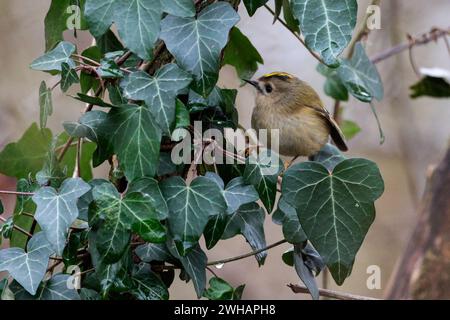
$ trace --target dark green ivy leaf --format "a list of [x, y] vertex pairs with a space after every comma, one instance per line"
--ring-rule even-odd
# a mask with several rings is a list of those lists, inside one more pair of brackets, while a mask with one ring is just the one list
[[99, 228], [97, 236], [97, 248], [101, 255], [102, 260], [106, 263], [113, 263], [118, 261], [122, 256], [130, 241], [130, 231], [132, 230], [140, 236], [146, 241], [160, 243], [165, 241], [166, 234], [164, 226], [160, 223], [150, 197], [138, 192], [127, 193], [125, 196], [121, 196], [115, 187], [107, 181], [103, 181], [103, 183], [98, 183], [93, 189], [92, 194], [96, 204], [95, 214], [90, 219], [91, 223], [98, 218], [104, 221]]
[[[228, 218], [224, 233], [221, 239], [229, 239], [238, 234], [242, 234], [253, 250], [258, 250], [266, 247], [266, 243], [264, 229], [264, 225], [265, 211], [256, 203], [251, 203], [242, 206], [234, 213], [230, 216]], [[263, 265], [267, 255], [266, 251], [256, 254], [255, 256], [259, 265]]]
[[321, 164], [314, 162], [306, 162], [297, 164], [289, 168], [284, 175], [282, 186], [283, 198], [297, 210], [297, 214], [302, 227], [311, 242], [323, 258], [337, 284], [341, 285], [345, 279], [350, 274], [356, 254], [375, 216], [374, 201], [380, 197], [384, 189], [384, 183], [376, 164], [366, 159], [347, 159], [339, 163], [331, 172]]
[[260, 198], [268, 212], [270, 214], [274, 208], [275, 198], [276, 197], [278, 176], [280, 174], [284, 167], [278, 155], [268, 149], [260, 150], [260, 155], [251, 155], [246, 161], [246, 165], [243, 177], [246, 183], [251, 184], [255, 187], [259, 194]]
[[193, 74], [195, 78], [195, 82], [192, 87], [197, 92], [206, 97], [214, 87], [217, 81], [220, 64], [219, 59], [221, 51], [227, 43], [229, 30], [239, 21], [239, 17], [230, 4], [225, 2], [218, 2], [208, 6], [198, 14], [197, 19], [189, 17], [185, 18], [168, 15], [161, 23], [161, 38], [165, 43], [169, 51], [174, 55], [181, 67]]
[[199, 299], [202, 297], [206, 286], [206, 277], [207, 257], [206, 255], [198, 244], [193, 247], [186, 256], [179, 256], [176, 244], [172, 241], [168, 241], [167, 247], [173, 256], [175, 256], [181, 263], [185, 272], [189, 275], [190, 279], [192, 279], [195, 290]]
[[100, 67], [97, 68], [96, 71], [99, 76], [104, 79], [109, 79], [122, 78], [124, 77], [124, 73], [113, 59], [102, 59], [100, 63]]
[[204, 297], [210, 300], [240, 300], [242, 295], [243, 289], [245, 288], [245, 284], [235, 289], [223, 279], [214, 277], [209, 280], [210, 287], [204, 292]]
[[61, 84], [61, 89], [63, 92], [67, 92], [67, 91], [72, 85], [80, 82], [77, 72], [66, 63], [64, 63], [66, 62], [62, 63]]
[[294, 15], [300, 23], [300, 28], [305, 38], [306, 44], [310, 49], [319, 53], [327, 65], [331, 66], [335, 66], [339, 65], [338, 57], [348, 45], [351, 39], [353, 30], [356, 24], [357, 16], [357, 9], [358, 5], [356, 0], [292, 0], [291, 2]]
[[317, 65], [317, 71], [326, 77], [326, 81], [324, 85], [324, 92], [329, 96], [336, 100], [347, 101], [349, 96], [348, 91], [338, 74], [336, 69], [329, 68], [322, 64]]
[[375, 66], [366, 55], [364, 48], [360, 42], [357, 42], [353, 55], [350, 60], [343, 60], [340, 66], [337, 70], [337, 73], [342, 82], [347, 89], [354, 97], [363, 102], [371, 102], [373, 98], [377, 99], [379, 101], [383, 98], [384, 94], [383, 85], [379, 74]]
[[426, 76], [418, 82], [410, 87], [412, 91], [410, 97], [414, 99], [419, 97], [426, 96], [437, 98], [450, 98], [450, 83], [443, 78], [434, 77], [430, 76]]
[[183, 256], [196, 244], [201, 236], [210, 217], [224, 213], [227, 207], [225, 200], [220, 189], [216, 183], [205, 177], [198, 177], [193, 180], [190, 185], [186, 185], [185, 181], [180, 177], [172, 177], [162, 182], [161, 188], [169, 208], [168, 226], [179, 253]]
[[332, 171], [336, 165], [346, 159], [344, 155], [340, 152], [338, 148], [328, 143], [315, 155], [314, 154], [313, 160], [320, 163], [324, 166], [330, 171]]
[[249, 15], [252, 16], [253, 16], [257, 9], [262, 6], [268, 2], [268, 0], [245, 0], [243, 1]]
[[152, 271], [150, 265], [146, 264], [140, 264], [133, 272], [131, 278], [133, 282], [133, 288], [131, 289], [131, 293], [136, 299], [141, 300], [169, 300], [169, 293], [167, 288], [160, 278]]
[[45, 128], [47, 123], [48, 117], [52, 115], [53, 111], [52, 92], [51, 88], [47, 88], [45, 81], [42, 81], [40, 86], [39, 93], [40, 118], [40, 128], [43, 129]]
[[157, 122], [147, 106], [131, 105], [123, 105], [119, 107], [111, 109], [106, 119], [101, 126], [101, 131], [110, 133], [109, 139], [114, 147], [114, 152], [117, 154], [126, 176], [129, 181], [145, 176], [151, 177], [155, 175], [158, 167], [159, 154], [162, 134]]
[[175, 102], [177, 94], [188, 86], [192, 80], [191, 76], [186, 72], [174, 64], [167, 64], [156, 73], [153, 77], [142, 71], [135, 72], [128, 75], [120, 84], [123, 90], [124, 96], [129, 99], [145, 101], [151, 113], [165, 134], [169, 136], [173, 128], [176, 111], [176, 106]]
[[250, 41], [237, 27], [232, 27], [230, 34], [230, 39], [224, 51], [224, 56], [222, 62], [223, 65], [231, 65], [235, 67], [239, 78], [244, 79], [249, 79], [253, 77], [258, 68], [258, 63], [262, 64], [265, 63], [257, 50]]
[[120, 36], [127, 47], [141, 58], [150, 61], [155, 41], [157, 40], [162, 12], [160, 1], [148, 0], [86, 0], [85, 9], [85, 17], [89, 25], [90, 32], [97, 38], [105, 34], [109, 29], [112, 23], [115, 22]]
[[169, 211], [161, 190], [157, 181], [153, 178], [143, 177], [145, 178], [140, 178], [130, 183], [128, 187], [128, 193], [139, 192], [149, 197], [155, 210], [159, 220], [165, 220], [168, 216]]
[[285, 238], [288, 242], [293, 244], [297, 243], [301, 243], [307, 240], [306, 234], [304, 232], [301, 226], [295, 209], [281, 197], [278, 203], [277, 211], [274, 214], [272, 218], [274, 219], [278, 219], [282, 226], [283, 234]]

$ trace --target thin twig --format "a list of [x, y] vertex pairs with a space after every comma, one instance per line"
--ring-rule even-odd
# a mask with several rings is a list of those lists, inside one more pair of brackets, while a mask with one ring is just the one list
[[209, 262], [207, 264], [208, 266], [215, 265], [219, 265], [239, 260], [249, 257], [250, 257], [265, 251], [278, 246], [287, 242], [286, 240], [281, 240], [279, 241], [261, 249], [253, 251], [249, 253], [226, 259]]
[[[30, 238], [33, 236], [33, 235], [20, 227], [14, 224], [13, 227], [16, 230], [22, 233]], [[4, 219], [6, 218], [0, 216], [0, 221], [4, 223], [7, 223], [7, 219]]]
[[[427, 44], [432, 41], [437, 41], [439, 38], [449, 36], [450, 34], [450, 28], [446, 29], [448, 30], [443, 29], [435, 28], [430, 31], [420, 36], [415, 38], [414, 46], [418, 46]], [[391, 57], [409, 49], [411, 44], [409, 40], [408, 42], [394, 46], [394, 47], [387, 49], [371, 58], [372, 63], [376, 64]]]
[[[319, 289], [319, 294], [324, 297], [332, 298], [342, 300], [380, 300], [375, 298], [370, 297], [351, 294], [336, 291], [327, 289]], [[288, 284], [287, 286], [295, 293], [304, 293], [308, 294], [310, 293], [308, 289], [304, 286], [302, 285]]]
[[4, 195], [8, 195], [23, 196], [32, 196], [35, 194], [31, 192], [24, 192], [12, 191], [0, 190], [0, 194]]
[[281, 18], [277, 17], [275, 12], [266, 4], [263, 6], [287, 29], [293, 34], [295, 38], [300, 41], [303, 46], [311, 53], [311, 55], [321, 63], [326, 65], [322, 58], [315, 52], [307, 46], [305, 40], [299, 35], [296, 32], [289, 28], [289, 27], [286, 22], [284, 22]]
[[214, 273], [213, 269], [207, 266], [206, 269], [217, 278], [219, 278], [215, 272]]

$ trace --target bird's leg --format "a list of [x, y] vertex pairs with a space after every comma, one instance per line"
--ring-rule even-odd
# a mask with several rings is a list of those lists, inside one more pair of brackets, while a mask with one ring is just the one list
[[299, 156], [298, 155], [294, 157], [290, 160], [288, 160], [284, 163], [285, 171], [296, 161], [294, 160], [297, 160]]

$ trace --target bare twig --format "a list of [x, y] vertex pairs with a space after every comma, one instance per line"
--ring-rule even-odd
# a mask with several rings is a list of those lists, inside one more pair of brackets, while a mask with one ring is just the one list
[[209, 262], [208, 262], [207, 266], [215, 265], [219, 265], [239, 260], [249, 257], [253, 256], [260, 253], [283, 244], [287, 242], [286, 240], [280, 240], [280, 241], [261, 249], [253, 251], [249, 253], [226, 259]]
[[[319, 293], [321, 296], [335, 299], [344, 300], [380, 300], [375, 298], [370, 297], [357, 295], [346, 293], [336, 291], [327, 289], [319, 289]], [[308, 289], [304, 286], [302, 285], [288, 284], [287, 286], [295, 293], [304, 293], [308, 294], [310, 293]]]
[[[425, 45], [432, 41], [436, 41], [440, 38], [445, 38], [450, 35], [450, 26], [447, 30], [443, 29], [435, 28], [428, 32], [420, 36], [415, 38], [414, 45], [415, 46]], [[410, 41], [402, 44], [397, 45], [382, 52], [378, 54], [371, 58], [372, 63], [376, 64], [391, 57], [409, 49], [411, 45]]]

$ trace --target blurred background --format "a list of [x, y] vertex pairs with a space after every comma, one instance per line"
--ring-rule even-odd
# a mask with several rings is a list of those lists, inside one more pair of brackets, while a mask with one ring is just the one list
[[[385, 143], [380, 145], [376, 122], [368, 106], [351, 98], [344, 106], [343, 118], [357, 122], [363, 130], [350, 142], [349, 157], [363, 157], [375, 161], [380, 167], [386, 186], [384, 195], [376, 202], [377, 216], [357, 256], [352, 274], [341, 287], [337, 287], [329, 276], [328, 288], [364, 295], [381, 298], [391, 275], [416, 223], [417, 207], [423, 192], [428, 168], [439, 161], [447, 147], [450, 131], [450, 110], [449, 100], [422, 98], [415, 100], [409, 99], [409, 86], [418, 80], [410, 64], [407, 51], [377, 64], [384, 84], [386, 98], [376, 106], [386, 137]], [[2, 0], [0, 4], [0, 41], [2, 45], [0, 67], [0, 149], [10, 142], [16, 141], [31, 124], [39, 121], [38, 91], [40, 82], [45, 79], [50, 87], [58, 81], [43, 73], [28, 69], [29, 63], [44, 52], [44, 18], [51, 0], [30, 1], [26, 0]], [[322, 88], [325, 79], [315, 71], [317, 62], [303, 46], [279, 23], [272, 24], [273, 16], [262, 7], [250, 20], [243, 5], [239, 11], [241, 20], [237, 27], [249, 38], [265, 60], [255, 77], [271, 71], [287, 71], [309, 82], [321, 95], [329, 111], [333, 110], [333, 101], [324, 95]], [[435, 27], [448, 28], [449, 24], [450, 0], [430, 0], [426, 2], [419, 0], [390, 0], [381, 2], [381, 30], [373, 30], [366, 44], [368, 55], [372, 56], [397, 44], [407, 41], [406, 34], [419, 35]], [[281, 254], [290, 247], [286, 245], [270, 250], [265, 265], [259, 269], [254, 257], [228, 264], [214, 272], [235, 286], [245, 283], [244, 299], [309, 299], [307, 295], [293, 294], [286, 284], [298, 282], [298, 277], [293, 268], [286, 266], [281, 260]], [[239, 87], [240, 83], [233, 68], [225, 66], [221, 72], [220, 87], [239, 89], [237, 104], [242, 126], [249, 128], [253, 105], [254, 91], [248, 87]], [[54, 90], [53, 95], [55, 111], [48, 124], [54, 133], [63, 131], [62, 121], [77, 121], [84, 105], [63, 94], [60, 90]], [[417, 67], [436, 67], [450, 69], [450, 57], [444, 43], [440, 41], [415, 48], [414, 53]], [[250, 252], [250, 248], [241, 237], [221, 242], [217, 247], [207, 253], [210, 261]], [[176, 280], [170, 291], [172, 299], [194, 299], [195, 295], [192, 285]], [[381, 289], [369, 290], [366, 283], [368, 277], [367, 268], [372, 265], [379, 266], [381, 271]], [[268, 244], [282, 239], [281, 227], [272, 224], [271, 217], [266, 218], [266, 239]], [[77, 42], [80, 51], [91, 44], [88, 33], [80, 32]], [[15, 180], [0, 175], [0, 189], [10, 190], [15, 187]], [[7, 213], [13, 210], [15, 198], [1, 197]], [[368, 2], [359, 0], [359, 18], [364, 16]], [[105, 171], [101, 169], [96, 172], [97, 177], [105, 176]], [[73, 40], [69, 32], [67, 38]], [[320, 275], [318, 281], [322, 285]]]

